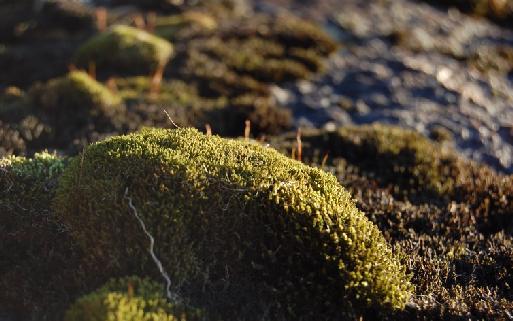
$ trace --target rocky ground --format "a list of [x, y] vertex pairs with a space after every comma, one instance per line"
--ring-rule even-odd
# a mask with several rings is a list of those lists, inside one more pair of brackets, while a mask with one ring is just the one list
[[[294, 12], [299, 12], [323, 22], [331, 33], [343, 43], [343, 48], [331, 58], [325, 74], [310, 80], [302, 81], [282, 87], [275, 87], [274, 96], [293, 111], [297, 127], [316, 127], [383, 122], [414, 129], [428, 136], [438, 135], [441, 130], [453, 137], [455, 147], [469, 158], [486, 163], [502, 171], [509, 173], [513, 172], [513, 99], [511, 77], [512, 63], [503, 53], [513, 51], [513, 32], [484, 19], [467, 16], [454, 9], [444, 10], [426, 4], [408, 0], [363, 2], [349, 0], [314, 4], [310, 2], [279, 4], [292, 7]], [[262, 6], [262, 10], [276, 10], [277, 3]]]

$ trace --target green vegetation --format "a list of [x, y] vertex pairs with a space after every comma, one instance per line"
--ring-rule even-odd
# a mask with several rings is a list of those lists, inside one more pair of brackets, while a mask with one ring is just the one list
[[56, 220], [50, 209], [50, 202], [54, 195], [57, 180], [64, 168], [67, 161], [49, 153], [39, 153], [32, 158], [12, 157], [0, 159], [0, 229], [0, 255], [2, 259], [0, 265], [0, 288], [0, 300], [4, 312], [17, 312], [28, 319], [34, 316], [42, 317], [50, 311], [58, 311], [75, 284], [70, 272], [76, 258], [76, 253], [72, 246], [72, 242], [63, 226]]
[[78, 65], [86, 68], [93, 62], [98, 70], [109, 70], [126, 74], [149, 74], [166, 65], [173, 53], [173, 46], [166, 40], [139, 29], [122, 25], [115, 25], [108, 30], [92, 38], [87, 42], [77, 51], [75, 59]]
[[[513, 176], [499, 175], [486, 166], [475, 164], [458, 156], [446, 146], [441, 146], [412, 131], [383, 125], [342, 128], [333, 132], [318, 130], [304, 132], [302, 136], [303, 159], [307, 162], [333, 172], [342, 184], [355, 197], [357, 206], [373, 222], [380, 228], [388, 242], [405, 254], [403, 260], [412, 276], [415, 292], [406, 310], [386, 315], [385, 320], [461, 320], [469, 317], [486, 320], [508, 320], [512, 308], [513, 226], [511, 219], [513, 212]], [[290, 155], [292, 149], [297, 149], [295, 134], [271, 138], [271, 144]], [[433, 186], [445, 186], [444, 193], [436, 192]], [[446, 164], [440, 167], [427, 167], [425, 163]], [[447, 171], [443, 168], [454, 168], [458, 170]], [[420, 180], [428, 183], [420, 186]]]
[[[418, 203], [426, 201], [445, 204], [452, 201], [466, 203], [476, 210], [476, 214], [483, 218], [481, 227], [494, 231], [508, 223], [513, 212], [513, 179], [509, 176], [502, 176], [485, 166], [481, 166], [457, 156], [454, 151], [447, 146], [437, 144], [416, 132], [396, 127], [376, 124], [366, 126], [344, 127], [332, 132], [322, 131], [306, 132], [302, 139], [305, 144], [305, 157], [318, 161], [327, 152], [332, 160], [340, 158], [357, 168], [368, 177], [379, 181], [380, 186], [388, 188], [397, 197]], [[281, 149], [291, 149], [291, 144], [295, 139], [294, 134], [279, 139], [274, 143]]]
[[41, 108], [51, 112], [71, 113], [83, 117], [84, 110], [90, 116], [102, 115], [111, 115], [120, 109], [121, 99], [110, 91], [104, 86], [93, 79], [86, 73], [82, 71], [73, 71], [63, 77], [53, 79], [42, 85], [36, 85], [30, 92], [34, 104]]
[[356, 311], [363, 313], [403, 308], [409, 297], [410, 286], [403, 267], [384, 241], [379, 231], [356, 208], [349, 193], [344, 190], [333, 176], [282, 156], [273, 150], [254, 143], [222, 139], [215, 136], [206, 136], [193, 129], [146, 129], [139, 133], [111, 138], [90, 146], [70, 164], [61, 180], [54, 206], [57, 214], [71, 230], [73, 237], [86, 253], [87, 270], [96, 280], [122, 274], [155, 275], [155, 266], [148, 253], [148, 238], [142, 231], [134, 214], [139, 214], [155, 238], [156, 250], [174, 284], [196, 306], [204, 308], [214, 316], [233, 319], [240, 315], [260, 315], [266, 311], [275, 317], [311, 319], [348, 317]]
[[84, 296], [77, 300], [68, 310], [65, 315], [64, 321], [105, 321], [109, 320], [132, 321], [173, 321], [200, 320], [200, 312], [169, 303], [164, 294], [164, 287], [148, 279], [143, 279], [136, 277], [128, 277], [120, 279], [112, 279], [101, 288], [90, 294]]

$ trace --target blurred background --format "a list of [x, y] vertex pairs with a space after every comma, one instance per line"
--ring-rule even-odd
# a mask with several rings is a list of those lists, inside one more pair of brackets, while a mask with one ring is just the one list
[[[256, 0], [96, 0], [1, 0], [0, 5], [0, 114], [1, 154], [28, 154], [46, 148], [74, 154], [87, 143], [111, 134], [131, 131], [143, 126], [167, 126], [167, 119], [161, 109], [166, 109], [177, 123], [202, 128], [208, 123], [214, 132], [228, 137], [243, 134], [245, 120], [252, 121], [254, 137], [273, 134], [300, 127], [333, 128], [340, 125], [382, 122], [413, 129], [429, 137], [449, 141], [466, 157], [488, 164], [502, 172], [513, 173], [513, 97], [511, 87], [513, 64], [512, 2], [507, 0], [386, 1], [326, 0], [316, 1]], [[75, 93], [62, 82], [72, 72], [82, 70], [114, 96], [109, 103], [83, 93]], [[135, 29], [111, 31], [115, 25], [126, 25]]]

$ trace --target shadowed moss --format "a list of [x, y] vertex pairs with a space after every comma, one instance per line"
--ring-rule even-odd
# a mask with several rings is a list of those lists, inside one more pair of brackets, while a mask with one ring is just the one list
[[67, 311], [63, 321], [105, 321], [109, 320], [136, 321], [175, 321], [200, 320], [200, 313], [192, 309], [185, 308], [179, 305], [169, 303], [165, 295], [164, 287], [157, 283], [146, 278], [130, 277], [126, 277], [121, 279], [112, 279], [99, 289], [78, 299]]
[[[376, 179], [382, 187], [386, 187], [397, 197], [417, 203], [422, 202], [445, 204], [455, 201], [469, 204], [480, 219], [482, 232], [495, 232], [499, 228], [510, 226], [513, 232], [511, 221], [513, 214], [513, 177], [498, 174], [487, 166], [476, 164], [457, 155], [449, 146], [437, 144], [417, 132], [397, 127], [376, 124], [362, 126], [344, 127], [332, 132], [315, 130], [304, 133], [302, 140], [304, 144], [303, 153], [307, 159], [317, 158], [317, 163], [327, 153], [331, 160], [340, 158], [358, 168], [370, 179]], [[278, 148], [290, 151], [295, 138], [295, 133], [273, 141]]]
[[254, 143], [227, 140], [212, 136], [205, 136], [192, 129], [163, 130], [148, 129], [138, 133], [109, 139], [92, 145], [70, 165], [62, 179], [55, 202], [55, 211], [71, 228], [75, 239], [88, 254], [91, 272], [97, 279], [119, 273], [155, 274], [155, 267], [147, 252], [148, 241], [134, 216], [134, 207], [156, 239], [156, 251], [177, 288], [198, 307], [206, 307], [209, 313], [233, 319], [248, 314], [257, 317], [265, 312], [277, 317], [304, 319], [343, 319], [364, 306], [367, 312], [403, 307], [409, 296], [410, 286], [403, 268], [384, 241], [380, 233], [355, 207], [350, 195], [337, 182], [333, 176], [284, 157], [273, 150]]
[[0, 311], [16, 313], [23, 319], [46, 318], [50, 314], [53, 318], [66, 302], [66, 298], [72, 296], [72, 289], [75, 283], [70, 273], [76, 261], [76, 253], [65, 229], [55, 218], [50, 209], [50, 202], [54, 195], [57, 180], [66, 165], [66, 160], [47, 153], [39, 153], [32, 158], [12, 157], [0, 159], [0, 236], [0, 272], [2, 276], [0, 280]]
[[139, 29], [122, 25], [111, 26], [110, 29], [92, 38], [79, 48], [74, 59], [78, 65], [88, 68], [90, 63], [94, 63], [98, 70], [109, 70], [129, 74], [149, 74], [155, 71], [159, 67], [165, 66], [173, 54], [173, 46], [166, 40]]

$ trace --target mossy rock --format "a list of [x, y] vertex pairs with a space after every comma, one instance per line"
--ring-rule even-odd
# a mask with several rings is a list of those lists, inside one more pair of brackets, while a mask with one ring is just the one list
[[[317, 130], [303, 131], [302, 139], [304, 154], [307, 158], [312, 158], [312, 152], [316, 152], [316, 158], [323, 157], [327, 152], [330, 159], [343, 158], [352, 164], [377, 177], [384, 185], [391, 184], [399, 186], [399, 192], [408, 195], [425, 195], [429, 197], [443, 194], [453, 190], [456, 173], [456, 157], [450, 148], [443, 148], [419, 133], [398, 127], [376, 124], [372, 125], [342, 127], [334, 131]], [[283, 141], [295, 142], [295, 134], [290, 134], [273, 142], [278, 148], [291, 147]]]
[[90, 146], [70, 164], [62, 178], [54, 206], [57, 214], [70, 228], [76, 241], [88, 255], [90, 273], [97, 280], [114, 275], [152, 275], [160, 277], [148, 252], [149, 241], [136, 218], [137, 213], [155, 239], [155, 251], [178, 291], [196, 306], [206, 309], [211, 315], [231, 319], [257, 318], [265, 312], [277, 319], [344, 319], [361, 309], [365, 313], [404, 307], [411, 289], [405, 270], [384, 240], [380, 232], [356, 207], [350, 194], [341, 187], [334, 176], [282, 156], [275, 150], [250, 142], [223, 139], [216, 136], [206, 136], [193, 129], [147, 129], [138, 133], [111, 138]]
[[55, 112], [79, 114], [83, 114], [84, 111], [91, 116], [104, 115], [112, 115], [121, 109], [121, 99], [100, 83], [93, 79], [86, 73], [82, 71], [74, 71], [62, 77], [53, 79], [42, 85], [37, 85], [33, 87], [30, 93], [34, 104], [40, 108], [48, 112]]
[[290, 111], [279, 105], [272, 99], [265, 95], [249, 94], [231, 97], [222, 96], [216, 97], [207, 97], [200, 95], [200, 91], [196, 85], [180, 80], [163, 80], [158, 93], [151, 93], [151, 80], [147, 77], [140, 76], [115, 79], [119, 94], [126, 102], [129, 112], [138, 116], [134, 125], [137, 129], [141, 124], [146, 126], [167, 127], [170, 123], [161, 110], [165, 109], [179, 126], [189, 126], [203, 129], [206, 123], [210, 124], [215, 132], [224, 136], [236, 137], [244, 133], [245, 120], [249, 120], [252, 125], [252, 134], [257, 137], [262, 134], [275, 134], [290, 129], [292, 124], [292, 117]]
[[37, 113], [43, 117], [53, 128], [51, 140], [54, 146], [68, 145], [78, 135], [86, 135], [83, 130], [89, 130], [92, 126], [95, 132], [111, 131], [119, 127], [125, 112], [125, 108], [120, 97], [82, 71], [73, 71], [62, 77], [53, 79], [43, 84], [36, 84], [29, 91], [31, 102]]
[[172, 56], [173, 52], [173, 46], [166, 40], [151, 34], [143, 30], [123, 25], [115, 25], [108, 30], [93, 37], [79, 48], [75, 56], [75, 60], [78, 65], [88, 69], [89, 64], [94, 64], [99, 72], [106, 71], [113, 71], [125, 74], [149, 74], [155, 71], [157, 68], [165, 66]]
[[112, 279], [99, 289], [78, 299], [73, 305], [71, 305], [65, 314], [64, 321], [107, 321], [111, 320], [128, 321], [184, 321], [201, 320], [201, 314], [199, 311], [176, 304], [169, 303], [163, 286], [147, 278], [131, 277], [127, 277], [119, 279]]
[[78, 252], [74, 251], [73, 244], [65, 228], [58, 222], [50, 209], [50, 204], [55, 192], [57, 181], [68, 161], [49, 153], [39, 153], [32, 158], [18, 157], [11, 157], [0, 159], [0, 253], [1, 258], [0, 263], [0, 289], [0, 310], [4, 312], [9, 311], [27, 319], [56, 317], [55, 313], [64, 307], [58, 306], [73, 294], [74, 279], [72, 275]]

